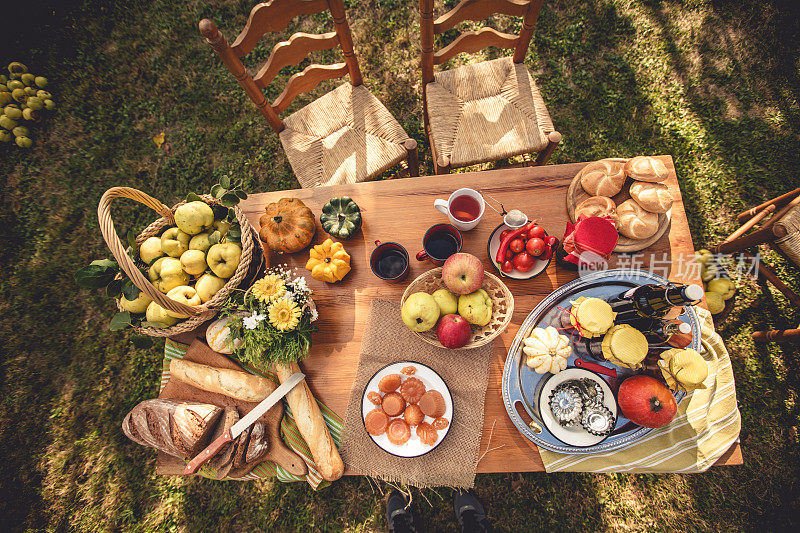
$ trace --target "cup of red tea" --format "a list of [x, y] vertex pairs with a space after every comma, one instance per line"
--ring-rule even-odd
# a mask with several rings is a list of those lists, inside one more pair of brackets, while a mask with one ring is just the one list
[[447, 215], [451, 224], [461, 231], [468, 231], [474, 228], [480, 220], [485, 210], [485, 201], [481, 194], [474, 190], [469, 188], [464, 188], [456, 190], [452, 193], [447, 201], [440, 199], [435, 200], [434, 207], [441, 212]]
[[434, 225], [427, 230], [423, 238], [423, 249], [416, 256], [417, 260], [422, 261], [429, 260], [437, 266], [443, 265], [447, 258], [456, 253], [461, 251], [463, 242], [461, 234], [457, 228], [449, 224], [442, 223]]
[[373, 251], [370, 258], [370, 265], [373, 273], [381, 279], [390, 283], [396, 283], [402, 281], [407, 275], [409, 271], [409, 258], [406, 249], [400, 244], [393, 242], [388, 242], [382, 243], [378, 239], [375, 242], [376, 247]]

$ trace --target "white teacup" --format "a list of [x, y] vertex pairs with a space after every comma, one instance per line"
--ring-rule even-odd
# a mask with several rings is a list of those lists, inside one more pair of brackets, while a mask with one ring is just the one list
[[[477, 225], [485, 211], [485, 201], [481, 194], [474, 190], [469, 188], [462, 188], [453, 192], [450, 196], [448, 200], [436, 199], [434, 202], [434, 207], [441, 212], [447, 215], [451, 224], [462, 231], [468, 231], [472, 229]], [[479, 207], [477, 216], [469, 220], [464, 220], [456, 217], [453, 213], [453, 201], [462, 196], [468, 196], [476, 200]]]

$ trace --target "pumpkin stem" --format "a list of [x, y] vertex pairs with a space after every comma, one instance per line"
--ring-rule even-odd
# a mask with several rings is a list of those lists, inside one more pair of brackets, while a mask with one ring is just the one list
[[657, 413], [663, 408], [663, 406], [660, 400], [655, 397], [651, 397], [650, 400], [651, 408], [652, 412]]
[[326, 263], [330, 263], [331, 259], [329, 257], [325, 257], [327, 258], [324, 258], [324, 262]]
[[282, 216], [278, 215], [278, 216], [273, 217], [273, 221], [276, 223], [281, 223], [282, 221]]
[[345, 215], [341, 213], [339, 213], [338, 216], [338, 221], [341, 222], [345, 220]]

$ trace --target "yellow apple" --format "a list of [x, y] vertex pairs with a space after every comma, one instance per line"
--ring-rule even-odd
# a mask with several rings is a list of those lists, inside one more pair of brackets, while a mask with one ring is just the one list
[[182, 231], [190, 235], [195, 235], [211, 227], [214, 223], [214, 214], [212, 208], [204, 202], [200, 201], [193, 201], [182, 205], [177, 208], [174, 214], [175, 225]]
[[230, 278], [235, 272], [239, 264], [241, 257], [241, 249], [237, 244], [231, 243], [214, 244], [209, 250], [207, 256], [207, 261], [210, 268], [214, 274], [221, 278]]
[[163, 256], [164, 254], [161, 247], [161, 238], [153, 236], [148, 238], [140, 245], [139, 252], [140, 257], [145, 263], [149, 265], [156, 259]]
[[204, 303], [212, 299], [215, 294], [224, 287], [227, 281], [212, 274], [204, 274], [199, 278], [195, 284], [195, 288], [202, 302]]
[[410, 295], [403, 304], [401, 310], [401, 317], [406, 326], [413, 331], [420, 332], [426, 331], [432, 329], [435, 325], [440, 316], [440, 310], [433, 296], [424, 292], [417, 292]]
[[151, 302], [146, 309], [146, 320], [154, 327], [167, 328], [177, 323], [178, 319], [167, 314], [167, 310], [162, 307], [155, 302]]
[[493, 303], [487, 292], [483, 289], [479, 289], [472, 293], [460, 296], [458, 302], [458, 313], [470, 323], [480, 326], [485, 326], [491, 321]]
[[226, 235], [228, 233], [231, 223], [226, 220], [218, 220], [213, 223], [213, 227], [214, 227], [216, 231], [219, 231], [221, 237]]
[[719, 293], [722, 296], [723, 300], [727, 300], [734, 296], [735, 290], [735, 286], [732, 280], [728, 278], [717, 278], [709, 281], [707, 285], [707, 291]]
[[456, 314], [458, 310], [458, 300], [456, 295], [447, 289], [440, 289], [431, 294], [439, 307], [442, 316], [450, 314]]
[[[167, 293], [167, 297], [177, 302], [190, 306], [196, 306], [201, 304], [201, 300], [195, 289], [193, 287], [182, 285], [172, 289]], [[189, 315], [176, 312], [167, 309], [166, 312], [169, 316], [176, 318], [188, 318]]]
[[188, 284], [189, 276], [183, 269], [180, 260], [170, 257], [162, 257], [155, 261], [148, 271], [148, 276], [156, 289], [163, 293], [167, 293], [172, 289], [179, 286]]
[[209, 240], [210, 233], [204, 232], [193, 236], [189, 242], [189, 250], [198, 250], [206, 253], [212, 244]]
[[161, 248], [164, 253], [174, 258], [180, 257], [184, 252], [188, 250], [190, 235], [175, 227], [171, 227], [164, 232], [161, 237]]
[[181, 255], [180, 260], [183, 270], [190, 275], [197, 276], [205, 272], [207, 266], [204, 252], [197, 250], [193, 250], [189, 249]]
[[721, 313], [725, 307], [725, 302], [723, 298], [719, 293], [715, 292], [706, 292], [705, 294], [708, 307], [709, 311], [714, 315]]
[[126, 310], [132, 313], [144, 313], [149, 305], [153, 300], [142, 291], [139, 294], [137, 298], [133, 300], [129, 300], [123, 295], [120, 299], [120, 305]]

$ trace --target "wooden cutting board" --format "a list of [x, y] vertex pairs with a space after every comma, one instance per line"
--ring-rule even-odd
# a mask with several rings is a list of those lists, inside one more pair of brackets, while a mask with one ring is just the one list
[[[280, 435], [280, 425], [284, 410], [282, 401], [271, 408], [259, 419], [265, 423], [269, 444], [269, 452], [257, 462], [248, 464], [251, 468], [262, 462], [273, 461], [292, 474], [302, 476], [308, 472], [305, 462], [284, 443]], [[235, 406], [242, 417], [251, 411], [258, 403], [241, 401], [224, 395], [199, 389], [171, 376], [158, 397], [163, 398], [212, 404], [219, 406]], [[241, 367], [225, 356], [211, 350], [205, 342], [196, 338], [191, 343], [184, 357], [185, 360], [216, 367], [243, 371]], [[163, 475], [182, 475], [185, 464], [182, 460], [159, 451], [156, 466], [156, 473]], [[235, 472], [240, 476], [250, 472]]]

